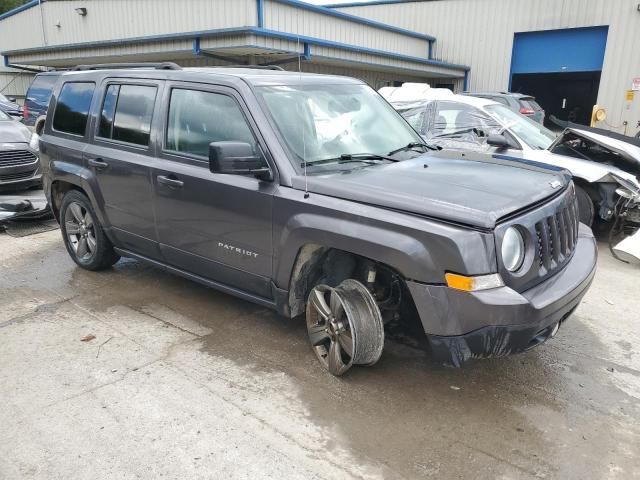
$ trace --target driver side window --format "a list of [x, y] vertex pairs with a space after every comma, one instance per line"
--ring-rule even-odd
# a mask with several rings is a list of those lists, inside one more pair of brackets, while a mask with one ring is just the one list
[[172, 151], [207, 157], [210, 143], [221, 141], [236, 141], [248, 143], [256, 150], [256, 141], [244, 116], [240, 107], [234, 98], [225, 94], [174, 88], [171, 94], [165, 148]]

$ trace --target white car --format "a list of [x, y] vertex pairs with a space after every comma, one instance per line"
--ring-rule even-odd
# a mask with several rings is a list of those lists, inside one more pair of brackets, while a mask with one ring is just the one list
[[[581, 222], [591, 226], [596, 214], [605, 221], [612, 221], [616, 215], [616, 203], [621, 196], [617, 192], [621, 185], [616, 177], [626, 179], [640, 189], [640, 143], [635, 139], [596, 129], [572, 125], [557, 135], [541, 125], [499, 103], [486, 99], [453, 94], [449, 89], [430, 88], [427, 84], [406, 83], [401, 87], [384, 87], [378, 92], [389, 101], [425, 139], [427, 143], [446, 148], [481, 151], [549, 164], [569, 170], [572, 174], [577, 187]], [[631, 209], [631, 214], [636, 216], [640, 224], [640, 209]]]

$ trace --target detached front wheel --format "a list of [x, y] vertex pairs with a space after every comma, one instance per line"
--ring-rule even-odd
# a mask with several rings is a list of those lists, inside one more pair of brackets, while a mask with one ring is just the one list
[[105, 235], [88, 198], [82, 193], [74, 189], [65, 194], [60, 207], [60, 223], [65, 245], [69, 254], [76, 263], [83, 268], [90, 270], [98, 270], [110, 267], [118, 261], [120, 257], [113, 249], [111, 242]]
[[306, 320], [310, 342], [317, 358], [325, 369], [335, 376], [343, 375], [354, 365], [373, 365], [380, 359], [384, 345], [384, 326], [380, 311], [374, 298], [364, 285], [354, 279], [347, 279], [335, 288], [324, 285], [318, 285], [311, 290], [306, 309]]

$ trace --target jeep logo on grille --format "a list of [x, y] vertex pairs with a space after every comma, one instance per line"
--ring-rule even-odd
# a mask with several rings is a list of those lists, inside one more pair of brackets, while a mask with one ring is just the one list
[[562, 186], [562, 182], [561, 182], [558, 180], [553, 180], [549, 182], [550, 186], [554, 189]]

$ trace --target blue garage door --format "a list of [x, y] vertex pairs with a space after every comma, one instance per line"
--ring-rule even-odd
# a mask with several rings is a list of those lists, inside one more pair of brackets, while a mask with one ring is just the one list
[[601, 71], [603, 63], [608, 31], [608, 26], [515, 33], [514, 38], [511, 74], [531, 73], [559, 73]]

